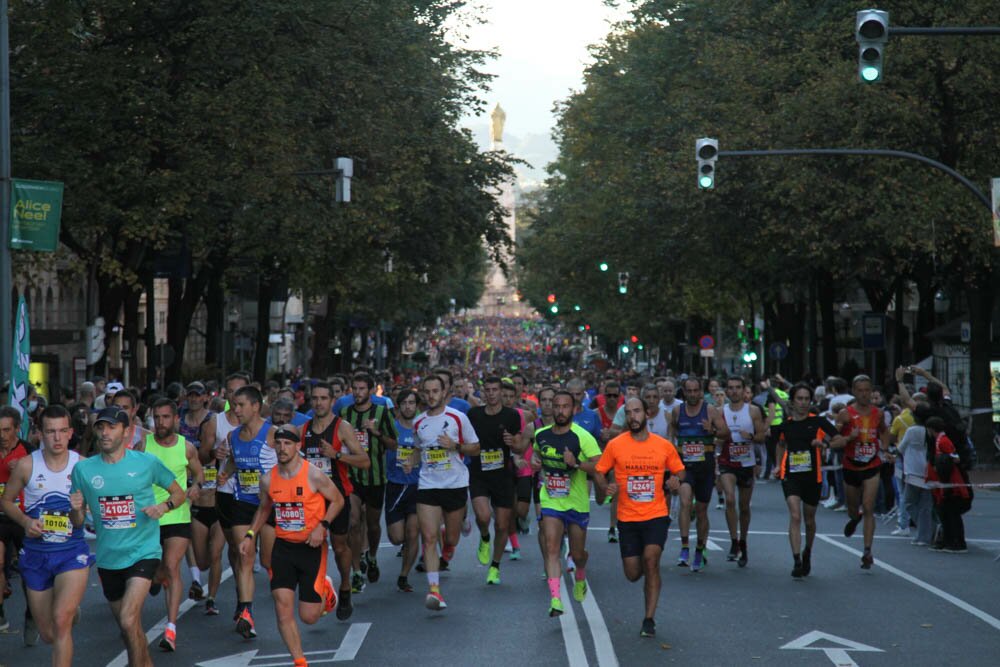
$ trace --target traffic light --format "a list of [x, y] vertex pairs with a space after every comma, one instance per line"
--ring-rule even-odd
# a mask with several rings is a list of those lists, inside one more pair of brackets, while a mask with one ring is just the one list
[[744, 352], [742, 356], [744, 363], [748, 364], [752, 363], [756, 361], [758, 357], [756, 352], [751, 350], [751, 351]]
[[718, 155], [718, 140], [710, 138], [701, 138], [696, 140], [696, 155], [698, 167], [698, 184], [700, 189], [714, 189], [715, 181], [715, 165]]
[[554, 293], [550, 293], [547, 297], [547, 302], [551, 304], [555, 303], [557, 300], [556, 296]]
[[634, 335], [633, 334], [630, 338], [630, 339], [633, 344], [638, 343], [638, 337]]
[[628, 288], [629, 275], [628, 272], [620, 272], [618, 275], [618, 281], [619, 285], [618, 289], [620, 294], [627, 294]]
[[581, 307], [579, 304], [575, 304], [577, 305], [574, 305], [574, 311], [578, 311], [577, 312], [581, 311]]
[[558, 305], [554, 303], [553, 303], [550, 308], [550, 312], [553, 314], [558, 314], [559, 310]]
[[859, 58], [858, 71], [859, 79], [866, 84], [882, 81], [883, 59], [883, 50], [888, 40], [889, 26], [889, 17], [888, 12], [873, 9], [857, 11], [855, 36], [859, 46]]
[[606, 262], [600, 262], [599, 267], [600, 271], [605, 272], [609, 271], [609, 264]]
[[628, 344], [622, 344], [621, 349], [622, 354], [629, 354], [630, 350], [630, 348]]

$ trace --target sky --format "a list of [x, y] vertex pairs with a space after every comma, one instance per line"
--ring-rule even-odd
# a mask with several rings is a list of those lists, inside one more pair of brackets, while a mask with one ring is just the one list
[[573, 91], [581, 89], [584, 67], [592, 61], [588, 51], [589, 45], [601, 42], [610, 30], [612, 22], [626, 17], [626, 10], [606, 7], [602, 0], [474, 0], [471, 4], [488, 22], [472, 26], [467, 32], [465, 46], [477, 49], [498, 49], [499, 56], [485, 65], [484, 71], [496, 75], [487, 94], [487, 110], [481, 117], [465, 117], [460, 124], [472, 130], [480, 147], [489, 148], [489, 114], [498, 101], [507, 114], [503, 145], [510, 153], [531, 163], [531, 167], [518, 167], [519, 184], [524, 189], [541, 183], [545, 176], [544, 167], [558, 155], [551, 136], [556, 121], [553, 110], [555, 103], [566, 98]]

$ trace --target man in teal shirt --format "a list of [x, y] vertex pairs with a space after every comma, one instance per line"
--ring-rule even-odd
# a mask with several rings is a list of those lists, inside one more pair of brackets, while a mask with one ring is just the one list
[[[111, 406], [99, 411], [94, 424], [99, 454], [79, 462], [73, 469], [71, 480], [71, 520], [75, 526], [83, 526], [87, 506], [91, 508], [96, 530], [96, 560], [104, 594], [121, 629], [130, 665], [152, 665], [141, 621], [141, 610], [160, 560], [159, 517], [185, 502], [185, 493], [167, 467], [154, 456], [125, 448], [125, 432], [131, 421], [128, 413], [119, 407]], [[170, 496], [165, 502], [155, 503], [153, 485], [169, 490]]]

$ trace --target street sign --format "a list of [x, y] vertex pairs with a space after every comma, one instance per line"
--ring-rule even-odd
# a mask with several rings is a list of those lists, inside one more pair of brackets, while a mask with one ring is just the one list
[[715, 350], [710, 348], [708, 349], [703, 349], [699, 350], [700, 356], [704, 358], [711, 358], [715, 356]]
[[[791, 641], [780, 647], [780, 649], [797, 650], [806, 650], [823, 651], [829, 660], [838, 667], [858, 667], [847, 651], [870, 652], [885, 652], [881, 649], [819, 631], [814, 630]], [[826, 644], [835, 644], [840, 646], [812, 646], [818, 642], [822, 642]]]
[[769, 352], [770, 356], [779, 361], [783, 360], [787, 357], [788, 351], [787, 345], [783, 342], [778, 341], [773, 343], [769, 346]]
[[[353, 661], [357, 654], [372, 624], [368, 623], [352, 623], [338, 648], [334, 649], [307, 651], [303, 652], [310, 662], [314, 664], [320, 663]], [[221, 658], [196, 663], [196, 667], [267, 667], [278, 664], [287, 664], [289, 653], [258, 655], [257, 649], [229, 655]], [[277, 659], [283, 662], [273, 662]]]
[[864, 350], [880, 350], [885, 349], [885, 332], [886, 318], [884, 314], [874, 313], [865, 313], [862, 317], [862, 345]]
[[710, 335], [706, 334], [699, 338], [699, 345], [702, 350], [709, 350], [714, 348], [715, 344], [714, 338]]

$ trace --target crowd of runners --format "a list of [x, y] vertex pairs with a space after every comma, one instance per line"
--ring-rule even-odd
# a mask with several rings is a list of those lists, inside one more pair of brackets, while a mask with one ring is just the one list
[[[343, 621], [353, 616], [352, 598], [381, 580], [385, 565], [376, 558], [383, 527], [401, 555], [394, 585], [404, 593], [422, 589], [425, 608], [440, 613], [448, 607], [442, 579], [464, 534], [477, 541], [476, 558], [486, 569], [485, 585], [501, 585], [503, 559], [518, 560], [533, 524], [544, 562], [550, 618], [565, 613], [563, 576], [572, 572], [574, 600], [584, 601], [587, 591], [587, 531], [592, 504], [611, 504], [608, 541], [617, 543], [626, 580], [643, 581], [644, 607], [638, 634], [655, 637], [662, 557], [671, 521], [676, 521], [681, 542], [676, 564], [697, 573], [705, 568], [712, 496], [717, 493], [731, 540], [727, 559], [742, 568], [750, 563], [749, 532], [754, 484], [764, 477], [779, 478], [788, 505], [791, 577], [808, 577], [821, 499], [842, 497], [846, 512], [845, 537], [862, 527], [864, 552], [859, 567], [872, 568], [876, 509], [896, 500], [918, 531], [916, 544], [933, 543], [933, 516], [940, 521], [936, 548], [964, 551], [961, 515], [971, 502], [961, 439], [947, 403], [947, 389], [931, 377], [927, 393], [907, 391], [901, 368], [898, 415], [880, 406], [871, 378], [831, 379], [820, 388], [775, 380], [760, 399], [741, 374], [709, 381], [695, 376], [642, 377], [546, 370], [518, 371], [450, 366], [403, 378], [374, 375], [367, 370], [284, 388], [236, 373], [217, 385], [195, 380], [171, 395], [145, 396], [110, 382], [84, 412], [53, 403], [37, 414], [35, 444], [17, 439], [20, 412], [0, 408], [1, 557], [6, 575], [16, 565], [28, 603], [25, 643], [41, 639], [53, 645], [53, 665], [71, 665], [73, 623], [94, 564], [132, 665], [152, 665], [140, 611], [161, 593], [168, 619], [159, 650], [181, 650], [176, 623], [182, 599], [199, 600], [206, 615], [232, 614], [233, 629], [247, 639], [255, 637], [255, 568], [266, 568], [279, 630], [295, 665], [306, 665], [297, 622], [312, 624], [328, 613]], [[224, 553], [237, 585], [233, 604], [218, 600]], [[885, 485], [883, 470], [908, 448], [902, 486]], [[906, 438], [910, 427], [920, 427], [919, 437]]]

